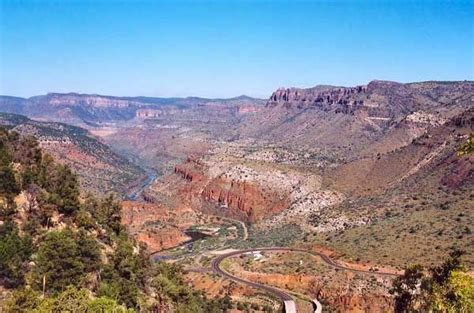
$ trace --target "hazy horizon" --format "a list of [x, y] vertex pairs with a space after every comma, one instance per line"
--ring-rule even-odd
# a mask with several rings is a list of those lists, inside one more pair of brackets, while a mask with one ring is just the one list
[[438, 80], [474, 80], [473, 1], [419, 3], [390, 1], [377, 2], [337, 1], [332, 2], [316, 1], [231, 1], [227, 2], [207, 1], [160, 1], [156, 2], [142, 1], [66, 1], [3, 1], [1, 2], [0, 43], [0, 94], [27, 97], [53, 92], [66, 93], [71, 92], [120, 96], [228, 98], [243, 95], [265, 99], [278, 87], [312, 87], [319, 84], [350, 86], [365, 84], [374, 79], [404, 82]]

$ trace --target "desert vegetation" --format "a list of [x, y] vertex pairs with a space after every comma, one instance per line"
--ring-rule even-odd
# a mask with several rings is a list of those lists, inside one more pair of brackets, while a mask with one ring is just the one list
[[17, 133], [0, 128], [0, 203], [1, 207], [0, 240], [0, 282], [7, 292], [3, 293], [2, 308], [5, 312], [36, 312], [55, 311], [94, 312], [122, 312], [161, 309], [189, 312], [189, 308], [196, 312], [220, 312], [233, 305], [227, 297], [208, 301], [201, 293], [191, 290], [182, 279], [183, 271], [179, 266], [168, 264], [152, 264], [145, 248], [129, 237], [121, 222], [121, 205], [110, 196], [99, 200], [92, 195], [82, 196], [77, 176], [66, 166], [55, 163], [51, 157], [41, 151], [35, 138], [21, 136]]
[[466, 268], [463, 265], [461, 259], [463, 252], [459, 250], [455, 250], [450, 255], [442, 264], [425, 269], [422, 265], [413, 265], [407, 268], [403, 275], [394, 280], [393, 286], [390, 292], [395, 295], [395, 306], [394, 308], [396, 312], [472, 312], [474, 309], [474, 279], [466, 272]]

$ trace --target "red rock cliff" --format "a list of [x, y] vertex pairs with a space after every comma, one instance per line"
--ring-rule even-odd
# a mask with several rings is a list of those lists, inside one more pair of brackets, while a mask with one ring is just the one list
[[265, 191], [259, 184], [240, 181], [234, 181], [221, 177], [215, 178], [211, 178], [206, 175], [207, 167], [198, 160], [189, 159], [185, 163], [175, 166], [174, 173], [187, 182], [181, 189], [181, 193], [186, 193], [185, 196], [191, 196], [195, 201], [190, 201], [194, 203], [195, 209], [207, 211], [211, 213], [224, 215], [250, 222], [254, 222], [280, 212], [288, 207], [288, 200], [284, 197], [272, 191]]

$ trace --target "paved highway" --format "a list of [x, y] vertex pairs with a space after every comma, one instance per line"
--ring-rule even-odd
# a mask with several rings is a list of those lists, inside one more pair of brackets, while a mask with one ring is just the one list
[[276, 288], [271, 287], [243, 279], [232, 275], [224, 271], [220, 268], [220, 264], [223, 260], [232, 256], [238, 255], [243, 253], [255, 251], [261, 251], [259, 250], [241, 250], [237, 251], [224, 254], [219, 256], [213, 259], [211, 263], [211, 267], [213, 272], [218, 274], [231, 280], [245, 284], [265, 291], [276, 296], [277, 297], [282, 300], [285, 306], [285, 313], [296, 313], [296, 305], [292, 297], [288, 294]]
[[[268, 247], [270, 248], [251, 249], [239, 250], [220, 255], [213, 259], [211, 263], [211, 267], [213, 272], [232, 280], [238, 282], [266, 291], [276, 296], [281, 299], [285, 306], [285, 312], [290, 313], [296, 313], [296, 304], [290, 295], [279, 289], [243, 279], [232, 275], [224, 271], [220, 267], [220, 263], [227, 258], [240, 255], [246, 253], [265, 251], [287, 251], [308, 253], [320, 257], [324, 263], [335, 268], [354, 272], [384, 276], [397, 276], [397, 274], [385, 272], [377, 272], [351, 268], [337, 263], [329, 257], [321, 253], [302, 249], [279, 247]], [[316, 306], [315, 312], [322, 312], [322, 305], [314, 298], [313, 302]]]

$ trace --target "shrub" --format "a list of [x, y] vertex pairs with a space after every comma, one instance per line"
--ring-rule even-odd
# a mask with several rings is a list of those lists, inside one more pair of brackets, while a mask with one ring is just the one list
[[32, 252], [32, 247], [31, 238], [28, 236], [21, 236], [18, 234], [18, 230], [14, 224], [8, 222], [0, 226], [0, 276], [2, 276], [6, 287], [16, 287], [22, 285], [24, 281], [24, 272], [23, 265], [29, 258]]
[[48, 233], [46, 237], [39, 247], [36, 262], [36, 266], [34, 271], [35, 285], [41, 291], [44, 280], [46, 286], [46, 290], [52, 292], [60, 292], [70, 285], [78, 286], [85, 273], [85, 266], [81, 258], [79, 249], [71, 230], [67, 229], [62, 231], [55, 231]]
[[460, 259], [463, 253], [456, 250], [451, 253], [449, 258], [441, 265], [430, 268], [427, 274], [421, 266], [412, 266], [406, 269], [404, 275], [397, 277], [394, 281], [391, 293], [395, 294], [395, 312], [402, 312], [423, 311], [446, 312], [474, 312], [474, 279], [466, 273]]

